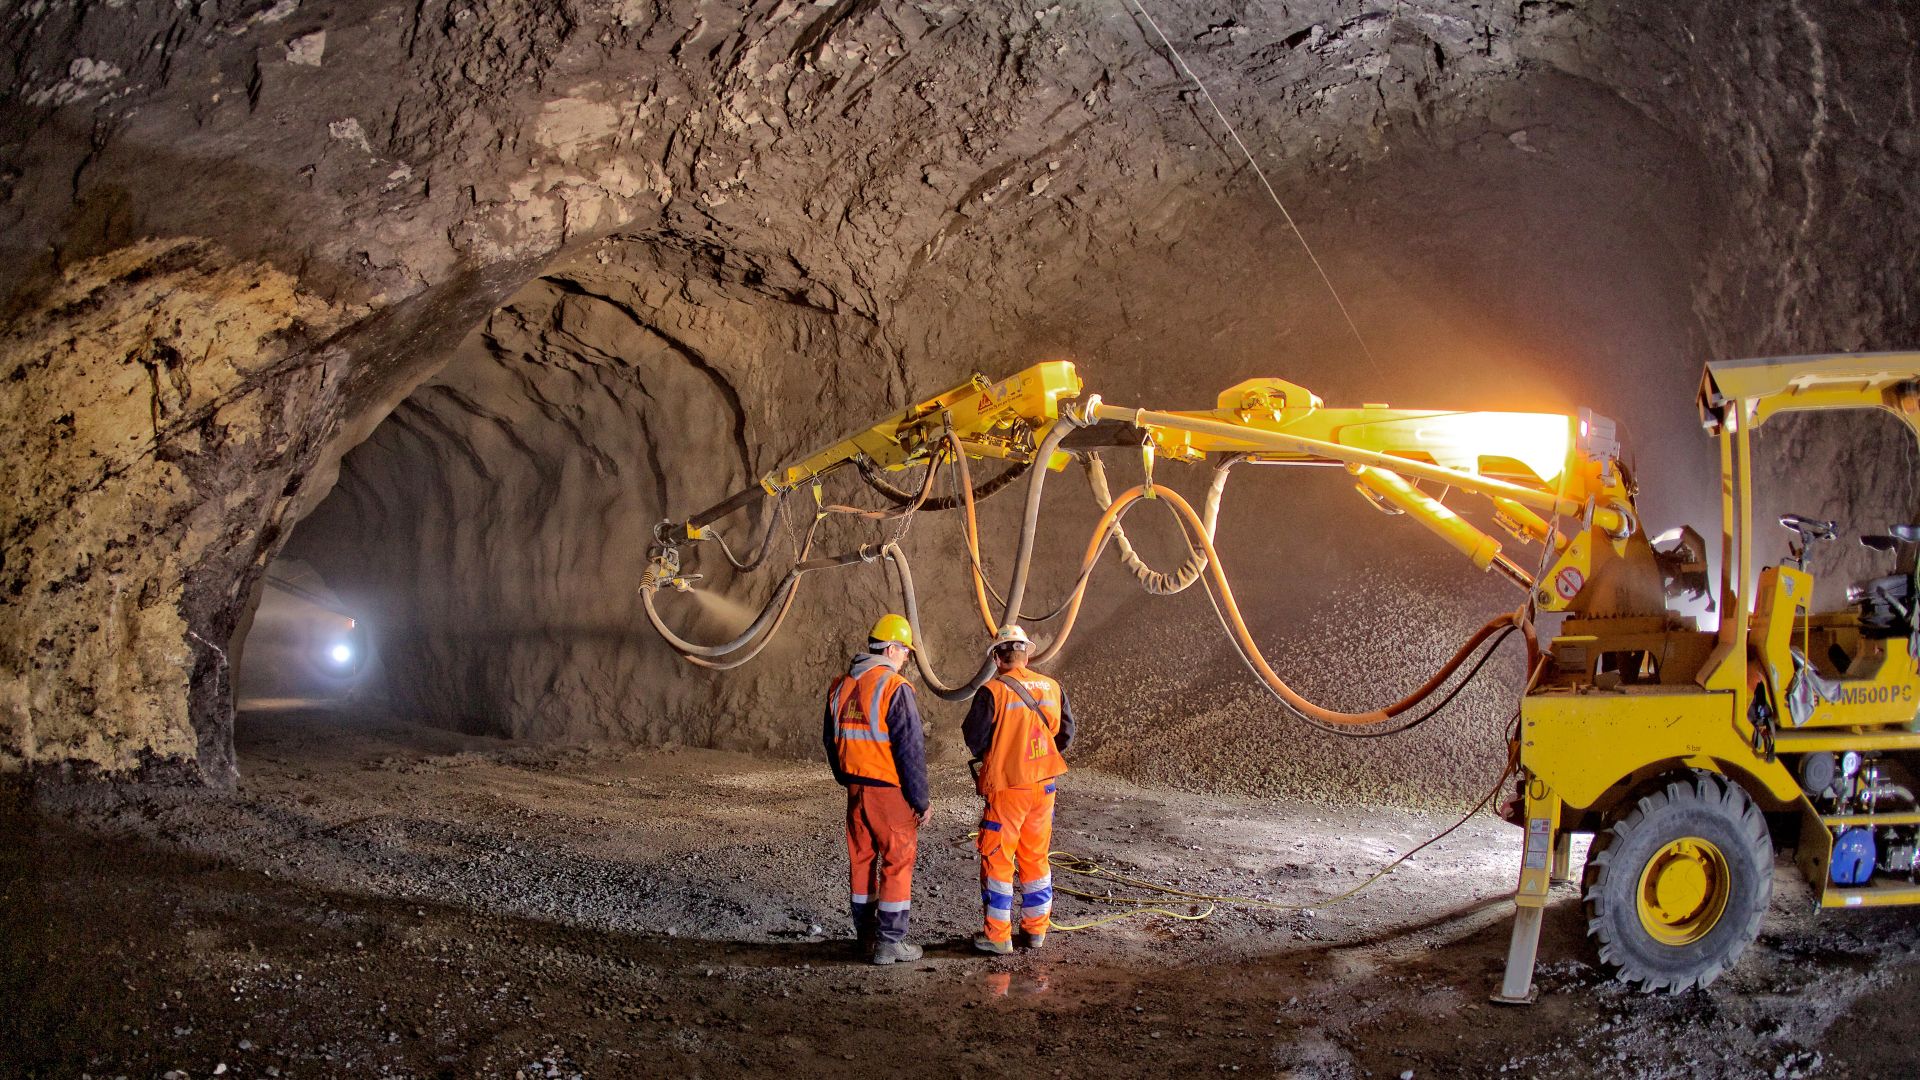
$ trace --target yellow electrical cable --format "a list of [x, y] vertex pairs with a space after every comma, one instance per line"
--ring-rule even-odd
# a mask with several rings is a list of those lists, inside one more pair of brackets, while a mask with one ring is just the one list
[[1157, 914], [1183, 921], [1199, 921], [1210, 917], [1216, 909], [1209, 904], [1206, 910], [1197, 914], [1184, 914], [1167, 908], [1151, 907], [1113, 913], [1090, 922], [1078, 924], [1067, 924], [1050, 920], [1050, 931], [1073, 932], [1094, 929], [1139, 915]]
[[[1220, 904], [1283, 911], [1300, 911], [1328, 907], [1350, 899], [1383, 879], [1416, 854], [1459, 829], [1500, 792], [1517, 768], [1517, 758], [1510, 744], [1508, 761], [1490, 791], [1445, 829], [1399, 856], [1359, 884], [1330, 897], [1303, 903], [1285, 903], [1255, 898], [1197, 893], [1118, 874], [1090, 860], [1063, 850], [1049, 850], [1049, 866], [1068, 873], [1113, 881], [1126, 886], [1206, 904], [1205, 912], [1184, 914], [1160, 907], [1143, 907], [1110, 915], [1082, 924], [1052, 923], [1051, 929], [1066, 932], [1093, 929], [1138, 915], [1161, 914], [1183, 921], [1201, 921], [1211, 916]], [[1144, 905], [1160, 902], [1153, 897], [1116, 897], [1097, 894], [1057, 884], [1053, 891], [1096, 902]], [[955, 839], [958, 844], [977, 839], [977, 829]]]

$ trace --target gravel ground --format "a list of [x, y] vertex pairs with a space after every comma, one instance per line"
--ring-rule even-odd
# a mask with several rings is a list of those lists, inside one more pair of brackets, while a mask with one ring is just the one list
[[[245, 717], [241, 731], [246, 777], [235, 794], [152, 786], [55, 788], [8, 812], [0, 882], [9, 927], [0, 961], [0, 1076], [524, 1076], [949, 1074], [1375, 1076], [1907, 1076], [1915, 1071], [1908, 1009], [1920, 937], [1913, 916], [1891, 911], [1816, 918], [1783, 862], [1772, 916], [1747, 959], [1708, 991], [1656, 998], [1625, 991], [1593, 968], [1570, 887], [1549, 913], [1535, 1007], [1509, 1010], [1486, 1002], [1504, 955], [1518, 832], [1480, 816], [1357, 899], [1308, 911], [1225, 909], [1197, 923], [1150, 915], [1089, 932], [1054, 935], [1045, 951], [992, 960], [968, 954], [977, 909], [972, 860], [962, 843], [977, 809], [957, 769], [940, 778], [916, 878], [915, 937], [929, 946], [923, 963], [881, 970], [854, 962], [846, 942], [839, 794], [821, 767], [706, 751], [534, 749], [377, 718], [298, 711]], [[1148, 789], [1082, 769], [1063, 789], [1056, 845], [1182, 888], [1318, 904], [1449, 822], [1448, 814], [1384, 808], [1337, 815], [1321, 805]], [[1069, 897], [1057, 917], [1072, 924], [1113, 909]]]

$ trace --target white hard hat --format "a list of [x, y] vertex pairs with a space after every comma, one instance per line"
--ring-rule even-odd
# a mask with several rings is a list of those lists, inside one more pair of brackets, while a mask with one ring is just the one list
[[993, 646], [996, 649], [1004, 645], [1016, 645], [1022, 649], [1030, 649], [1031, 643], [1025, 631], [1019, 625], [1010, 623], [1000, 628], [994, 639]]

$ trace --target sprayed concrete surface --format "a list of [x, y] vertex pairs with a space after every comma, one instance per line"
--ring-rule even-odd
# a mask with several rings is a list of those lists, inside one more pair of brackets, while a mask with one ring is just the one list
[[[1573, 891], [1563, 886], [1549, 914], [1536, 1007], [1504, 1010], [1485, 1001], [1504, 955], [1518, 834], [1502, 822], [1479, 816], [1355, 901], [1305, 912], [1226, 910], [1198, 923], [1148, 916], [1089, 933], [1055, 934], [1045, 951], [992, 960], [968, 952], [978, 890], [964, 838], [977, 806], [956, 768], [941, 772], [916, 878], [914, 937], [929, 946], [924, 962], [882, 970], [854, 962], [846, 941], [839, 794], [820, 767], [704, 750], [537, 749], [381, 719], [295, 711], [242, 717], [245, 775], [234, 793], [158, 785], [53, 789], [35, 810], [11, 809], [0, 879], [11, 932], [0, 947], [0, 1071], [8, 1075], [369, 1076], [897, 1075], [1630, 1076], [1906, 1076], [1914, 1030], [1907, 1009], [1920, 930], [1899, 912], [1816, 918], [1784, 864], [1763, 935], [1741, 964], [1707, 991], [1659, 998], [1626, 991], [1590, 966]], [[1451, 816], [1386, 809], [1341, 818], [1307, 803], [1195, 795], [1133, 785], [1081, 770], [1061, 798], [1056, 845], [1185, 889], [1318, 903], [1448, 823]], [[1070, 924], [1111, 909], [1068, 898], [1056, 914]]]

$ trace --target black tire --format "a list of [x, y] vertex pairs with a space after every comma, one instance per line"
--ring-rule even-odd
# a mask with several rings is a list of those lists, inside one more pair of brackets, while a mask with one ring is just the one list
[[[1707, 985], [1735, 963], [1757, 935], [1772, 891], [1773, 851], [1763, 815], [1738, 785], [1711, 773], [1695, 772], [1673, 778], [1661, 789], [1640, 798], [1628, 813], [1597, 835], [1589, 851], [1583, 881], [1588, 934], [1595, 941], [1602, 963], [1621, 979], [1654, 991], [1679, 991]], [[1659, 902], [1663, 880], [1682, 898], [1670, 909]], [[1698, 879], [1700, 900], [1693, 903], [1690, 879]]]

